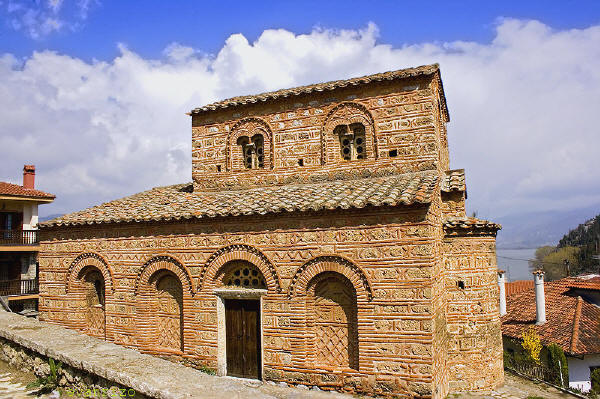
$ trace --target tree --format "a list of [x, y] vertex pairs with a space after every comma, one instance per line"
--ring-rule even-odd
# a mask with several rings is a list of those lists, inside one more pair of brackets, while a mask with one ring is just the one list
[[537, 249], [535, 255], [535, 260], [530, 261], [530, 267], [535, 270], [537, 269], [541, 269], [545, 272], [547, 281], [551, 281], [562, 278], [567, 277], [567, 266], [564, 261], [567, 261], [571, 271], [570, 275], [575, 275], [575, 273], [579, 268], [579, 254], [580, 248], [572, 246], [558, 247], [544, 246]]

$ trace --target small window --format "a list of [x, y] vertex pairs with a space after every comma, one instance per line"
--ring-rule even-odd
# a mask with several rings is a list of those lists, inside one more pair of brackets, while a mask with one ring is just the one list
[[304, 162], [303, 159], [298, 159], [298, 165], [300, 166], [304, 166]]
[[366, 146], [365, 129], [364, 125], [357, 123], [349, 125], [338, 125], [334, 130], [334, 134], [339, 135], [340, 144], [341, 158], [344, 160], [350, 160], [365, 159], [367, 156]]
[[217, 172], [221, 172], [221, 165], [218, 165], [216, 166]]
[[241, 148], [243, 159], [244, 167], [247, 169], [251, 169], [264, 168], [264, 137], [260, 134], [256, 134], [250, 139], [245, 136], [239, 138], [237, 143]]
[[463, 281], [458, 281], [457, 284], [458, 288], [462, 290], [466, 289], [465, 288], [465, 282]]
[[248, 262], [235, 262], [231, 265], [234, 266], [225, 275], [223, 279], [224, 286], [230, 286], [246, 288], [251, 288], [266, 289], [266, 284], [262, 273], [253, 265]]
[[394, 150], [390, 150], [389, 152], [389, 156], [390, 158], [397, 157], [398, 153], [398, 152], [395, 148]]

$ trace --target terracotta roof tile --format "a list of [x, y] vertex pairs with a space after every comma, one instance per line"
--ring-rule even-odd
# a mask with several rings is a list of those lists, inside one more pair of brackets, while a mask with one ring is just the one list
[[519, 280], [506, 283], [505, 287], [506, 289], [506, 295], [508, 296], [528, 290], [534, 290], [534, 282], [531, 278], [531, 280]]
[[458, 169], [452, 170], [447, 171], [444, 180], [443, 178], [441, 189], [446, 192], [457, 191], [466, 191], [465, 177], [465, 173], [464, 169]]
[[519, 292], [507, 296], [507, 314], [502, 317], [502, 327], [503, 335], [514, 338], [520, 338], [523, 331], [533, 325], [544, 344], [557, 343], [565, 352], [576, 355], [600, 353], [600, 307], [581, 298], [571, 294], [571, 285], [582, 280], [577, 276], [544, 283], [546, 310], [546, 322], [542, 325], [536, 325], [536, 316], [535, 293], [533, 289]]
[[54, 199], [55, 195], [38, 190], [32, 189], [27, 189], [22, 186], [10, 183], [4, 182], [0, 182], [0, 195], [6, 195], [18, 197], [38, 198], [49, 199]]
[[438, 174], [434, 170], [393, 176], [309, 184], [264, 187], [245, 190], [212, 192], [192, 192], [192, 184], [182, 184], [155, 188], [150, 190], [57, 218], [40, 224], [40, 227], [61, 226], [104, 223], [173, 220], [225, 216], [249, 215], [299, 211], [363, 208], [369, 206], [385, 206], [408, 205], [418, 203], [430, 203], [438, 184]]
[[443, 223], [446, 229], [481, 229], [496, 230], [496, 231], [501, 229], [501, 225], [487, 220], [480, 219], [473, 217], [450, 217], [445, 219]]
[[[192, 110], [189, 114], [196, 114], [243, 105], [269, 101], [274, 99], [283, 98], [316, 92], [331, 91], [340, 88], [351, 86], [356, 86], [373, 82], [386, 81], [424, 75], [431, 75], [439, 72], [439, 64], [432, 64], [411, 68], [403, 69], [348, 79], [326, 82], [262, 93], [255, 95], [238, 96], [209, 104]], [[445, 102], [443, 108], [447, 121], [449, 117]], [[442, 92], [442, 101], [444, 96]]]

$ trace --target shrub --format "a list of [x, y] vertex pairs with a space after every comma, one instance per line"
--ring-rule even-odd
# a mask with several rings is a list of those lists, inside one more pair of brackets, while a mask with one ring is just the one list
[[60, 362], [56, 363], [53, 358], [49, 358], [48, 361], [50, 371], [49, 375], [44, 377], [40, 377], [35, 381], [31, 383], [26, 386], [28, 389], [33, 388], [38, 388], [38, 394], [48, 393], [56, 389], [59, 385], [59, 375], [62, 368], [62, 363]]
[[600, 394], [600, 368], [597, 368], [592, 371], [591, 376], [591, 388], [594, 393], [599, 394]]
[[542, 346], [539, 335], [537, 333], [534, 327], [530, 326], [528, 330], [522, 332], [522, 342], [521, 344], [527, 355], [528, 360], [536, 364], [540, 364], [540, 357], [539, 357]]
[[[548, 365], [555, 375], [553, 383], [565, 386], [568, 386], [568, 363], [564, 352], [561, 347], [553, 343], [547, 346], [548, 352]], [[560, 379], [562, 374], [562, 380]]]

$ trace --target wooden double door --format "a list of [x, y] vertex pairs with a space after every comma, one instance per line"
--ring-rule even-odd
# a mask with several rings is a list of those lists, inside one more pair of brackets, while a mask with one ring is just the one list
[[259, 300], [249, 300], [225, 299], [226, 327], [226, 343], [227, 375], [239, 377], [261, 379], [261, 374], [260, 310], [260, 304]]

